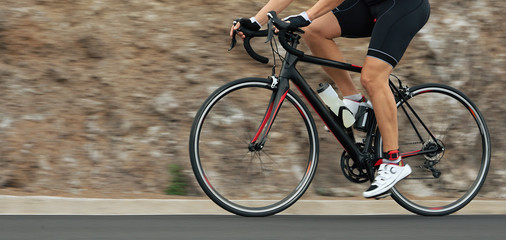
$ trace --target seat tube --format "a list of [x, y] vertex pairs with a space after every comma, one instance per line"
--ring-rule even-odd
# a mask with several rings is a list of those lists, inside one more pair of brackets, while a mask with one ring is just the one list
[[366, 157], [359, 149], [355, 143], [354, 139], [352, 139], [346, 134], [344, 130], [334, 119], [330, 113], [329, 109], [322, 103], [317, 95], [303, 78], [297, 70], [293, 69], [290, 72], [290, 78], [297, 87], [302, 94], [307, 100], [319, 116], [328, 127], [338, 141], [353, 159], [359, 162], [363, 162]]

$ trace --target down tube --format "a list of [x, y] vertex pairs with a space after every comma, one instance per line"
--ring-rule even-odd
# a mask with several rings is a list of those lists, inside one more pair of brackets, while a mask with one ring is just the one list
[[302, 77], [298, 71], [294, 71], [294, 72], [290, 78], [307, 100], [311, 104], [313, 108], [328, 127], [343, 147], [349, 154], [353, 159], [361, 162], [363, 156], [360, 152], [355, 143], [354, 139], [352, 139], [344, 132], [343, 128], [334, 121], [332, 116], [327, 107], [322, 103], [317, 95]]

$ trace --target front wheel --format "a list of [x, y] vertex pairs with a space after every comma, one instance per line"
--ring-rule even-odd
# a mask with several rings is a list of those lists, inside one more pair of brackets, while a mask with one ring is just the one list
[[[456, 89], [440, 84], [424, 84], [409, 88], [408, 101], [398, 100], [399, 146], [405, 163], [409, 164], [413, 171], [411, 175], [399, 183], [391, 190], [393, 199], [404, 208], [419, 215], [438, 216], [454, 213], [465, 206], [476, 196], [484, 182], [489, 168], [491, 155], [491, 146], [489, 132], [482, 114], [469, 98]], [[378, 137], [377, 148], [381, 153], [381, 137]]]
[[298, 96], [291, 91], [287, 93], [268, 135], [268, 138], [263, 148], [252, 147], [251, 143], [255, 137], [269, 108], [271, 97], [273, 93], [270, 79], [246, 78], [231, 82], [216, 90], [204, 103], [196, 115], [191, 130], [189, 148], [192, 167], [196, 178], [203, 191], [217, 204], [229, 212], [244, 216], [268, 216], [286, 209], [298, 200], [308, 188], [316, 170], [318, 157], [318, 138], [315, 125], [309, 111]]

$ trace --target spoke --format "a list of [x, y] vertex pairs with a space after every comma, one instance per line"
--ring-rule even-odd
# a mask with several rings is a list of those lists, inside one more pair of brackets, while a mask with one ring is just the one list
[[[200, 185], [208, 196], [225, 209], [234, 213], [247, 216], [264, 216], [276, 213], [288, 207], [301, 197], [305, 190], [309, 187], [316, 165], [302, 166], [304, 162], [308, 161], [308, 157], [316, 162], [317, 151], [314, 147], [317, 141], [314, 123], [309, 111], [300, 98], [289, 91], [283, 93], [277, 103], [269, 107], [269, 100], [273, 95], [273, 90], [269, 88], [268, 81], [261, 79], [241, 79], [229, 84], [230, 88], [225, 87], [216, 92], [209, 102], [214, 104], [207, 106], [198, 118], [201, 122], [193, 125], [201, 128], [192, 129], [192, 134], [199, 133], [193, 136], [198, 142], [190, 141], [190, 150], [195, 150], [195, 154], [190, 154], [193, 169]], [[296, 149], [292, 149], [293, 145], [308, 138], [309, 142], [302, 145]], [[294, 172], [308, 171], [311, 177], [306, 177], [302, 174], [294, 175]], [[294, 129], [304, 129], [301, 136], [294, 136]], [[264, 140], [268, 140], [266, 145], [267, 149], [261, 149], [260, 145]], [[275, 123], [273, 118], [274, 112], [278, 113]], [[296, 138], [296, 143], [285, 140]], [[285, 105], [278, 104], [284, 98]], [[245, 199], [261, 201], [240, 201]], [[257, 133], [257, 141], [253, 141]], [[256, 144], [256, 150], [252, 143]], [[267, 135], [268, 130], [272, 131]]]
[[[471, 116], [472, 104], [468, 104], [469, 100], [459, 92], [441, 84], [424, 84], [424, 86], [416, 86], [411, 88], [413, 95], [408, 101], [399, 106], [399, 122], [401, 153], [403, 158], [414, 157], [407, 160], [412, 167], [412, 173], [405, 181], [398, 183], [392, 191], [392, 197], [402, 206], [415, 213], [425, 215], [445, 215], [457, 211], [468, 203], [475, 195], [483, 183], [484, 179], [481, 174], [485, 172], [482, 152], [488, 151], [484, 142], [487, 138], [480, 134], [480, 122], [476, 123], [476, 115]], [[425, 200], [448, 200], [450, 204], [441, 205], [437, 201], [431, 202]]]

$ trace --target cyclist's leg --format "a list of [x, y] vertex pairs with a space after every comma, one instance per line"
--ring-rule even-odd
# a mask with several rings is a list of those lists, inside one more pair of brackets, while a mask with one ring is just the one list
[[412, 171], [409, 165], [404, 165], [401, 158], [398, 153], [398, 128], [396, 103], [393, 95], [389, 87], [389, 76], [392, 70], [392, 66], [383, 60], [374, 57], [368, 56], [365, 61], [361, 76], [361, 82], [368, 93], [371, 101], [373, 105], [378, 127], [383, 139], [383, 151], [388, 152], [379, 166], [377, 175], [370, 187], [362, 195], [367, 198], [374, 197], [385, 193], [399, 181], [408, 176]]
[[379, 167], [378, 174], [370, 188], [363, 193], [364, 197], [373, 197], [382, 194], [392, 188], [396, 183], [409, 175], [412, 171], [409, 165], [398, 164], [399, 166], [390, 163], [402, 163], [398, 151], [398, 127], [396, 105], [393, 95], [390, 91], [388, 83], [389, 74], [399, 61], [414, 35], [417, 33], [427, 20], [429, 15], [428, 0], [419, 0], [401, 1], [389, 0], [371, 7], [371, 12], [377, 15], [377, 20], [371, 36], [370, 44], [363, 71], [362, 72], [361, 82], [369, 93], [373, 106], [380, 132], [383, 137], [383, 151], [388, 151], [395, 150], [390, 153], [388, 159], [384, 161]]
[[[346, 0], [331, 12], [314, 21], [306, 31], [305, 38], [310, 48], [315, 55], [323, 58], [327, 58], [339, 61], [344, 61], [344, 58], [332, 38], [342, 37], [353, 38], [370, 36], [374, 26], [375, 20], [368, 7], [362, 0]], [[354, 85], [348, 72], [332, 68], [324, 68], [325, 70], [338, 86], [342, 92], [345, 99], [345, 103], [354, 114], [358, 110], [359, 102], [365, 100]]]
[[397, 111], [395, 101], [388, 84], [389, 75], [401, 58], [415, 34], [423, 27], [427, 20], [430, 12], [427, 0], [421, 0], [399, 1], [390, 0], [374, 6], [371, 11], [377, 14], [377, 20], [371, 35], [371, 39], [361, 78], [361, 82], [370, 96], [380, 131], [383, 138], [383, 151], [398, 150], [398, 145]]
[[[344, 57], [333, 39], [341, 36], [341, 29], [337, 19], [331, 11], [325, 15], [313, 21], [314, 22], [304, 30], [303, 38], [314, 56], [330, 59], [337, 61], [344, 61]], [[324, 70], [336, 84], [344, 96], [353, 95], [359, 93], [353, 82], [349, 72], [335, 68], [323, 67]]]
[[394, 97], [389, 87], [389, 76], [393, 69], [391, 65], [380, 59], [368, 56], [365, 60], [361, 76], [361, 82], [368, 94], [373, 105], [377, 123], [383, 138], [383, 149], [386, 151], [394, 150], [398, 149], [398, 138], [397, 115], [397, 110]]

